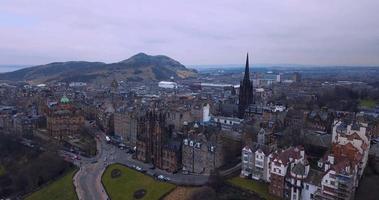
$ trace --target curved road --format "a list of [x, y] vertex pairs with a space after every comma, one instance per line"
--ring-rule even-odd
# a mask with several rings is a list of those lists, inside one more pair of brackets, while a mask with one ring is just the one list
[[95, 199], [104, 200], [108, 199], [108, 197], [103, 186], [101, 182], [101, 176], [105, 168], [105, 164], [104, 159], [107, 154], [103, 149], [103, 142], [97, 140], [97, 144], [98, 154], [95, 158], [82, 158], [79, 164], [80, 170], [75, 174], [74, 179], [74, 184], [76, 188], [76, 191], [80, 200], [91, 200]]
[[[138, 166], [146, 170], [146, 174], [150, 175], [157, 174], [161, 174], [172, 179], [169, 181], [177, 185], [200, 186], [206, 184], [208, 180], [208, 176], [204, 175], [185, 175], [180, 173], [174, 174], [158, 169], [150, 169], [151, 165], [132, 159], [132, 155], [126, 153], [126, 151], [122, 150], [111, 144], [106, 144], [104, 132], [96, 131], [100, 139], [96, 139], [98, 152], [97, 157], [89, 158], [82, 157], [80, 161], [75, 161], [75, 164], [81, 168], [74, 177], [74, 183], [79, 200], [104, 200], [109, 199], [101, 182], [101, 177], [105, 169], [109, 164], [116, 163], [120, 163], [129, 167]], [[229, 173], [229, 170], [225, 170], [225, 174]], [[233, 169], [240, 167], [236, 166]]]

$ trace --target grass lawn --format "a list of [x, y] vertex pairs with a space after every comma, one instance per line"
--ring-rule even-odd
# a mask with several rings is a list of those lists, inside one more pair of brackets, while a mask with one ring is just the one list
[[247, 179], [239, 177], [235, 177], [228, 180], [228, 183], [232, 184], [234, 186], [251, 191], [257, 194], [262, 198], [266, 199], [267, 200], [279, 200], [279, 198], [274, 196], [270, 195], [268, 189], [268, 185], [264, 183], [262, 183], [249, 179]]
[[367, 99], [363, 99], [361, 100], [360, 101], [360, 106], [368, 108], [374, 108], [376, 104], [377, 103], [373, 100]]
[[76, 171], [74, 169], [70, 171], [67, 174], [55, 181], [51, 183], [39, 190], [33, 193], [25, 198], [27, 200], [53, 200], [51, 199], [58, 200], [76, 200], [78, 199], [76, 193], [73, 183], [73, 176], [75, 175]]
[[6, 171], [5, 172], [5, 168], [1, 165], [0, 166], [0, 176], [4, 175]]
[[[171, 192], [176, 186], [170, 183], [160, 182], [155, 180], [149, 176], [143, 174], [133, 170], [129, 168], [119, 164], [110, 165], [104, 173], [102, 179], [104, 186], [106, 189], [112, 200], [130, 200], [134, 199], [134, 192], [138, 190], [143, 189], [147, 192], [145, 196], [140, 200], [157, 200], [169, 192]], [[111, 178], [111, 173], [113, 169], [117, 169], [121, 170], [121, 176], [116, 178]]]

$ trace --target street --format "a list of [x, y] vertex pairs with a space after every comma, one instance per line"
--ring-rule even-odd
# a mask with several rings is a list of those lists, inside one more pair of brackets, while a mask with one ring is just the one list
[[109, 198], [101, 182], [101, 177], [106, 167], [107, 166], [114, 163], [119, 163], [132, 168], [132, 166], [138, 166], [146, 170], [146, 174], [152, 176], [156, 174], [162, 175], [169, 178], [171, 183], [179, 185], [197, 186], [204, 185], [208, 180], [208, 176], [202, 175], [191, 175], [193, 174], [185, 175], [180, 173], [174, 174], [158, 169], [150, 169], [151, 164], [144, 163], [133, 159], [132, 155], [112, 144], [108, 144], [105, 139], [105, 134], [100, 131], [96, 131], [96, 134], [100, 136], [96, 138], [98, 153], [95, 157], [91, 158], [82, 157], [78, 160], [74, 159], [73, 161], [80, 169], [74, 177], [74, 183], [79, 199], [80, 200], [104, 199], [105, 200]]

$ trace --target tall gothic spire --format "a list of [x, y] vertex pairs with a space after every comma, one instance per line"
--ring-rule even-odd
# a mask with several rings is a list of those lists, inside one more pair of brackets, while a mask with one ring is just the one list
[[244, 77], [240, 84], [239, 93], [239, 108], [238, 115], [240, 119], [244, 118], [245, 111], [248, 106], [253, 103], [254, 103], [253, 94], [253, 85], [251, 81], [250, 82], [249, 69], [249, 58], [247, 53], [246, 61], [245, 72]]
[[247, 80], [251, 79], [249, 77], [249, 56], [247, 52], [246, 62], [245, 69], [244, 79], [249, 79]]

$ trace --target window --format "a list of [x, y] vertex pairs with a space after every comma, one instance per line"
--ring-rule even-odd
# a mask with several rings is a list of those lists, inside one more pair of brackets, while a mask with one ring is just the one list
[[330, 181], [330, 184], [334, 186], [335, 185], [335, 181]]
[[248, 156], [246, 155], [243, 157], [244, 161], [248, 161]]

